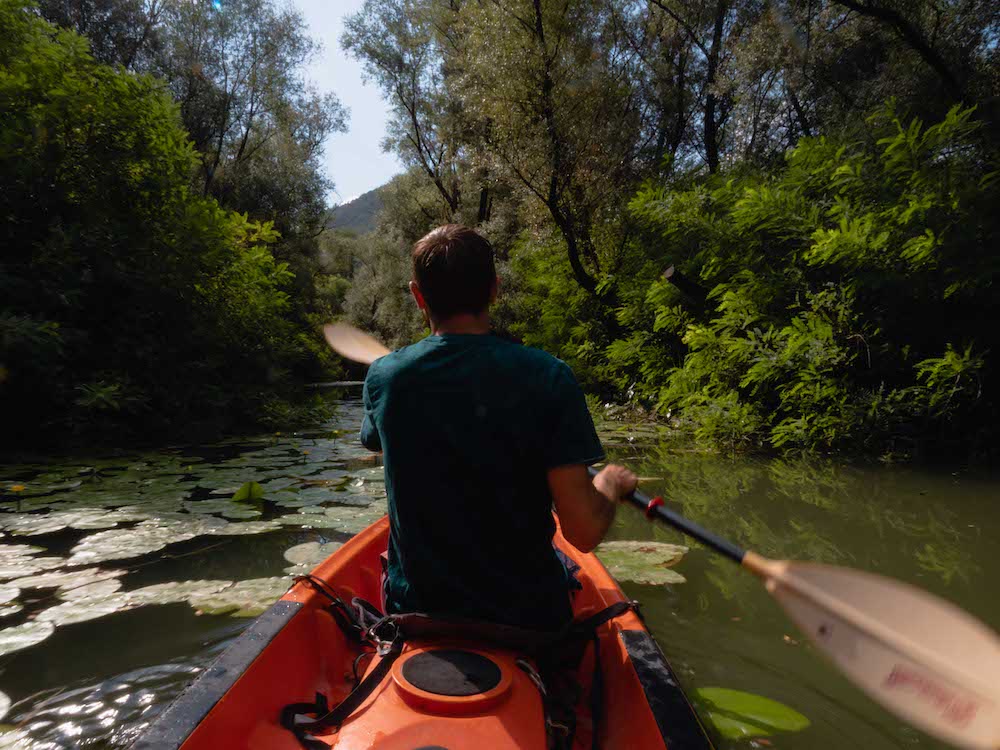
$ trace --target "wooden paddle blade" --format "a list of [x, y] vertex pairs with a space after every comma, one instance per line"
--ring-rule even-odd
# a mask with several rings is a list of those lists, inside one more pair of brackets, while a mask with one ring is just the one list
[[803, 632], [870, 696], [912, 724], [954, 745], [979, 750], [996, 750], [1000, 745], [1000, 640], [990, 628], [953, 605], [916, 588], [888, 578], [839, 567], [809, 563], [768, 561], [771, 575], [765, 576], [765, 585]]
[[364, 364], [370, 364], [379, 358], [389, 353], [389, 349], [369, 335], [345, 323], [339, 323], [328, 324], [323, 327], [323, 332], [327, 342], [334, 351], [347, 359]]

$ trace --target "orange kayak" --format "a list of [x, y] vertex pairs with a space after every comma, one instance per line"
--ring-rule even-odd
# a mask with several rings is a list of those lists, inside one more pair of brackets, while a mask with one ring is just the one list
[[[580, 553], [556, 533], [555, 544], [581, 569], [576, 575], [583, 587], [572, 599], [576, 621], [597, 620], [569, 682], [577, 684], [576, 717], [572, 737], [548, 709], [552, 690], [523, 649], [492, 636], [481, 640], [462, 632], [394, 639], [390, 645], [381, 623], [366, 644], [355, 637], [340, 604], [357, 598], [380, 602], [381, 558], [387, 547], [389, 519], [383, 518], [347, 542], [254, 622], [135, 743], [132, 750], [213, 750], [246, 748], [250, 750], [321, 750], [327, 746], [341, 750], [547, 750], [555, 737], [566, 747], [614, 750], [691, 750], [712, 748], [703, 728], [661, 651], [614, 580], [594, 555]], [[342, 714], [334, 723], [317, 720], [333, 707]]]

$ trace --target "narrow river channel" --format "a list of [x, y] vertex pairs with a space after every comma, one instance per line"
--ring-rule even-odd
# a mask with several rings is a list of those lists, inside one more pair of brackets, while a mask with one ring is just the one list
[[[262, 611], [286, 589], [290, 576], [309, 567], [385, 511], [381, 467], [355, 440], [362, 410], [356, 394], [342, 401], [333, 420], [314, 431], [253, 437], [216, 444], [33, 464], [0, 464], [0, 600], [0, 749], [127, 748], [144, 727]], [[1000, 561], [1000, 480], [898, 467], [852, 467], [822, 461], [732, 460], [668, 448], [656, 428], [601, 420], [602, 437], [611, 457], [629, 462], [644, 479], [643, 490], [663, 495], [689, 518], [767, 556], [842, 564], [895, 577], [945, 597], [992, 625], [1000, 628], [1000, 601], [996, 587]], [[751, 577], [701, 547], [694, 546], [674, 568], [686, 581], [665, 586], [623, 582], [627, 594], [641, 601], [647, 621], [722, 748], [937, 748], [942, 746], [882, 711], [825, 663]], [[614, 539], [684, 543], [677, 533], [649, 525], [639, 513], [623, 507], [613, 531]], [[266, 492], [261, 502], [237, 502], [231, 496], [247, 481], [258, 481]]]

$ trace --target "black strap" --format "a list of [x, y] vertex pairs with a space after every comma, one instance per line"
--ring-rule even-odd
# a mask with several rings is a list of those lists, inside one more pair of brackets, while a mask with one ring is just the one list
[[322, 694], [317, 692], [315, 703], [300, 703], [290, 704], [284, 707], [280, 718], [282, 725], [291, 730], [305, 750], [328, 750], [328, 745], [308, 736], [305, 732], [292, 727], [291, 722], [296, 714], [307, 713], [326, 713], [328, 709], [327, 698]]
[[356, 614], [355, 618], [358, 625], [366, 631], [376, 628], [388, 619], [376, 606], [365, 600], [358, 597], [354, 597], [351, 602]]
[[601, 666], [601, 660], [600, 639], [595, 629], [592, 636], [594, 664], [590, 695], [592, 728], [592, 750], [600, 750], [600, 733], [603, 716], [603, 674]]
[[[305, 748], [312, 750], [323, 745], [307, 735], [311, 731], [328, 728], [338, 728], [374, 691], [383, 681], [403, 649], [406, 637], [399, 630], [396, 616], [385, 616], [373, 605], [360, 598], [352, 599], [353, 612], [339, 598], [330, 597], [333, 601], [329, 609], [345, 633], [361, 642], [376, 638], [384, 627], [395, 631], [389, 644], [380, 661], [343, 701], [327, 712], [324, 697], [318, 695], [316, 704], [302, 703], [291, 704], [282, 709], [281, 724], [294, 733]], [[603, 678], [600, 667], [599, 641], [596, 631], [600, 626], [630, 610], [637, 610], [637, 602], [616, 603], [582, 620], [570, 623], [564, 631], [555, 637], [556, 643], [591, 639], [594, 644], [595, 669], [592, 693], [593, 712], [596, 738], [600, 719], [598, 703], [603, 699]]]
[[638, 603], [634, 601], [622, 601], [611, 605], [589, 617], [582, 620], [571, 622], [560, 637], [567, 639], [582, 638], [586, 639], [591, 637], [600, 626], [630, 610], [638, 610]]
[[339, 598], [328, 585], [325, 581], [311, 574], [305, 574], [293, 577], [293, 583], [307, 583], [317, 590], [321, 594], [333, 601], [339, 601]]
[[404, 645], [402, 638], [398, 638], [391, 643], [379, 663], [344, 700], [331, 710], [313, 719], [305, 714], [317, 712], [314, 704], [291, 704], [283, 709], [281, 717], [282, 725], [297, 735], [318, 729], [333, 728], [338, 729], [341, 725], [382, 682], [401, 653]]

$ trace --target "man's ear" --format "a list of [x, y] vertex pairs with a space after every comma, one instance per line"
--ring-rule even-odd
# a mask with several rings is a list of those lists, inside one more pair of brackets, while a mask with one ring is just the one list
[[498, 289], [500, 282], [499, 278], [500, 277], [496, 276], [492, 284], [490, 292], [489, 303], [492, 304], [495, 302], [498, 294]]
[[419, 309], [426, 312], [427, 308], [426, 302], [416, 281], [411, 280], [408, 285], [409, 290], [415, 301]]

